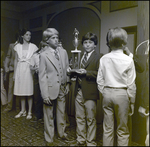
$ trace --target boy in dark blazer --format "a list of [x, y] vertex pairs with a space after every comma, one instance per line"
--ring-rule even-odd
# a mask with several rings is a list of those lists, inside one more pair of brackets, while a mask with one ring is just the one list
[[76, 72], [77, 79], [76, 77], [75, 94], [75, 106], [76, 120], [77, 126], [76, 130], [77, 138], [77, 143], [75, 144], [79, 145], [96, 146], [96, 111], [97, 99], [99, 99], [99, 94], [96, 81], [99, 64], [99, 60], [102, 55], [98, 55], [95, 50], [97, 43], [97, 36], [94, 34], [89, 32], [83, 36], [82, 39], [82, 44], [84, 49], [84, 53], [81, 59], [80, 65], [80, 69]]

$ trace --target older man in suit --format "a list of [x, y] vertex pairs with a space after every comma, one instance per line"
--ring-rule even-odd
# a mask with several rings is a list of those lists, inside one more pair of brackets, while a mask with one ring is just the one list
[[58, 48], [58, 36], [59, 34], [57, 30], [53, 28], [47, 28], [43, 33], [43, 41], [47, 43], [48, 45], [46, 50], [40, 54], [39, 71], [39, 82], [42, 96], [44, 104], [43, 106], [44, 120], [44, 132], [45, 140], [47, 141], [47, 145], [53, 145], [54, 137], [54, 118], [53, 116], [54, 102], [56, 102], [56, 119], [58, 135], [61, 139], [66, 140], [70, 140], [66, 133], [65, 134], [66, 123], [65, 106], [66, 102], [65, 101], [65, 97], [69, 90], [69, 78], [67, 75], [67, 68], [69, 67], [68, 56], [66, 50], [61, 48], [62, 49]]
[[11, 43], [9, 46], [7, 54], [5, 59], [4, 66], [5, 71], [8, 75], [9, 78], [8, 83], [9, 87], [8, 85], [8, 101], [6, 109], [4, 111], [5, 113], [10, 111], [12, 110], [13, 102], [13, 93], [14, 83], [13, 79], [14, 71], [14, 62], [15, 54], [14, 47], [18, 42], [18, 40], [20, 36], [20, 30], [16, 33], [15, 37], [16, 41], [15, 43]]

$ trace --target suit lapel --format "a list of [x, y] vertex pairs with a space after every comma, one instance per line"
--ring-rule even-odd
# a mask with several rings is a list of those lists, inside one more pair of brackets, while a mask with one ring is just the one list
[[64, 67], [63, 63], [64, 65], [64, 59], [63, 61], [64, 57], [64, 53], [63, 50], [60, 49], [58, 50], [61, 62], [63, 67]]
[[56, 68], [58, 71], [58, 64], [56, 63], [59, 63], [55, 60], [57, 60], [53, 55], [50, 49], [47, 49], [45, 55], [46, 53], [46, 55], [48, 59]]

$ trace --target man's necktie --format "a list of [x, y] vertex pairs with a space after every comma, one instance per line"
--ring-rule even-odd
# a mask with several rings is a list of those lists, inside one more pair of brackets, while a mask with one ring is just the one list
[[56, 59], [59, 60], [58, 51], [56, 50], [54, 51]]
[[84, 68], [87, 61], [87, 57], [88, 53], [86, 52], [84, 55], [84, 57], [81, 64], [81, 68]]

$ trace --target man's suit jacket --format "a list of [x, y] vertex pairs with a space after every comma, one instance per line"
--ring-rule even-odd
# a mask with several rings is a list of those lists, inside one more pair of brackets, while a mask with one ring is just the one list
[[[48, 97], [52, 100], [56, 99], [58, 96], [60, 88], [61, 82], [59, 76], [60, 75], [59, 71], [58, 67], [59, 68], [57, 59], [55, 58], [51, 52], [49, 47], [47, 47], [47, 49], [43, 52], [40, 54], [39, 59], [40, 57], [39, 66], [39, 81], [41, 92], [42, 98], [48, 98]], [[67, 69], [69, 66], [68, 56], [66, 50], [64, 49], [59, 49], [60, 60], [62, 64], [63, 76], [65, 82], [69, 82], [69, 77], [67, 75]]]
[[135, 66], [136, 71], [140, 73], [142, 73], [145, 69], [144, 64], [143, 64], [141, 59], [136, 55], [134, 55], [133, 58]]
[[[87, 71], [86, 75], [82, 75], [82, 76], [77, 75], [77, 78], [75, 88], [75, 97], [77, 93], [79, 87], [81, 87], [84, 99], [89, 100], [95, 100], [99, 99], [99, 92], [98, 90], [96, 81], [98, 69], [99, 67], [99, 61], [101, 56], [102, 58], [102, 54], [99, 55], [94, 51], [91, 55], [87, 62], [86, 62], [85, 66], [85, 70]], [[80, 77], [81, 80], [80, 84], [78, 83]]]
[[15, 54], [14, 47], [15, 43], [11, 43], [9, 46], [6, 58], [5, 57], [5, 61], [4, 65], [6, 72], [9, 67], [9, 71], [13, 71], [14, 69], [14, 62]]

